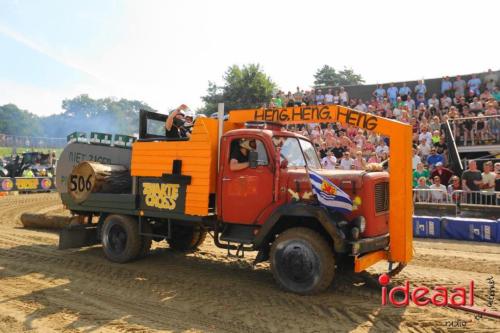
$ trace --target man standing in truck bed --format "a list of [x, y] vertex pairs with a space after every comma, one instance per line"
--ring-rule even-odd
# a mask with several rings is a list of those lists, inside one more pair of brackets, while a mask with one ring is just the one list
[[184, 104], [182, 104], [175, 110], [171, 112], [166, 121], [165, 127], [166, 129], [165, 136], [168, 138], [189, 138], [190, 134], [184, 127], [185, 120], [184, 119], [184, 111], [189, 108]]

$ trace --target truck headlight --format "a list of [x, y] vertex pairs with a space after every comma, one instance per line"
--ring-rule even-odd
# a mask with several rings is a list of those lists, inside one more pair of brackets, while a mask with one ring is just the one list
[[365, 231], [366, 227], [366, 219], [362, 216], [357, 216], [352, 222], [353, 226], [358, 227], [361, 233], [362, 233]]

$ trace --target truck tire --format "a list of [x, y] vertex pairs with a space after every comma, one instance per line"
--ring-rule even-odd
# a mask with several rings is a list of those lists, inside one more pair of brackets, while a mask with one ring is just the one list
[[308, 295], [318, 293], [323, 291], [331, 285], [334, 276], [335, 268], [335, 262], [333, 252], [327, 242], [320, 234], [313, 230], [301, 227], [295, 227], [287, 230], [280, 234], [277, 239], [273, 242], [270, 254], [270, 264], [273, 275], [278, 284], [284, 289], [291, 292], [303, 295]]
[[122, 215], [109, 215], [104, 221], [102, 229], [102, 243], [105, 256], [111, 261], [119, 263], [124, 263], [137, 258], [140, 254], [143, 243], [138, 228], [138, 223], [133, 217]]
[[202, 229], [197, 227], [187, 226], [173, 225], [171, 238], [167, 240], [168, 243], [171, 249], [182, 252], [188, 252], [195, 251], [204, 241], [208, 232]]
[[[141, 249], [138, 257], [141, 258], [145, 257], [149, 254], [153, 240], [151, 236], [147, 236], [141, 235], [141, 240], [142, 244], [141, 245]], [[145, 222], [143, 223], [142, 224], [142, 233], [146, 233], [151, 234], [153, 233], [153, 230], [149, 222]]]

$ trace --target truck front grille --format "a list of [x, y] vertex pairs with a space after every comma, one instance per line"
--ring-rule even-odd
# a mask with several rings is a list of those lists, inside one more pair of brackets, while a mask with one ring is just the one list
[[389, 210], [389, 183], [387, 182], [383, 182], [375, 185], [375, 209], [376, 213], [380, 213], [385, 212]]

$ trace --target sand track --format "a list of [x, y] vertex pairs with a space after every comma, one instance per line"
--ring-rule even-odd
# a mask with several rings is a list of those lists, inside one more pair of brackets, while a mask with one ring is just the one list
[[[499, 327], [500, 322], [484, 318], [478, 321], [470, 314], [446, 308], [428, 307], [393, 308], [380, 306], [380, 291], [376, 286], [376, 275], [385, 269], [386, 265], [378, 265], [367, 274], [359, 276], [339, 275], [331, 289], [319, 296], [302, 297], [277, 290], [266, 263], [253, 269], [250, 256], [244, 260], [227, 258], [225, 251], [215, 248], [211, 241], [207, 241], [198, 252], [186, 255], [171, 252], [164, 243], [157, 243], [150, 256], [142, 260], [123, 265], [111, 263], [104, 258], [99, 246], [76, 250], [57, 251], [57, 235], [52, 232], [27, 230], [20, 227], [19, 216], [24, 212], [61, 212], [62, 208], [56, 193], [0, 197], [0, 332], [79, 332], [83, 331], [138, 332], [164, 331], [183, 332], [393, 332], [401, 331], [418, 332], [448, 332], [445, 321], [458, 319], [467, 321], [467, 327], [456, 331], [490, 332]], [[436, 241], [415, 241], [415, 260], [393, 281], [396, 285], [407, 279], [414, 285], [466, 284], [471, 279], [476, 280], [476, 304], [485, 306], [488, 289], [485, 279], [491, 275], [500, 283], [500, 249], [498, 245]]]

